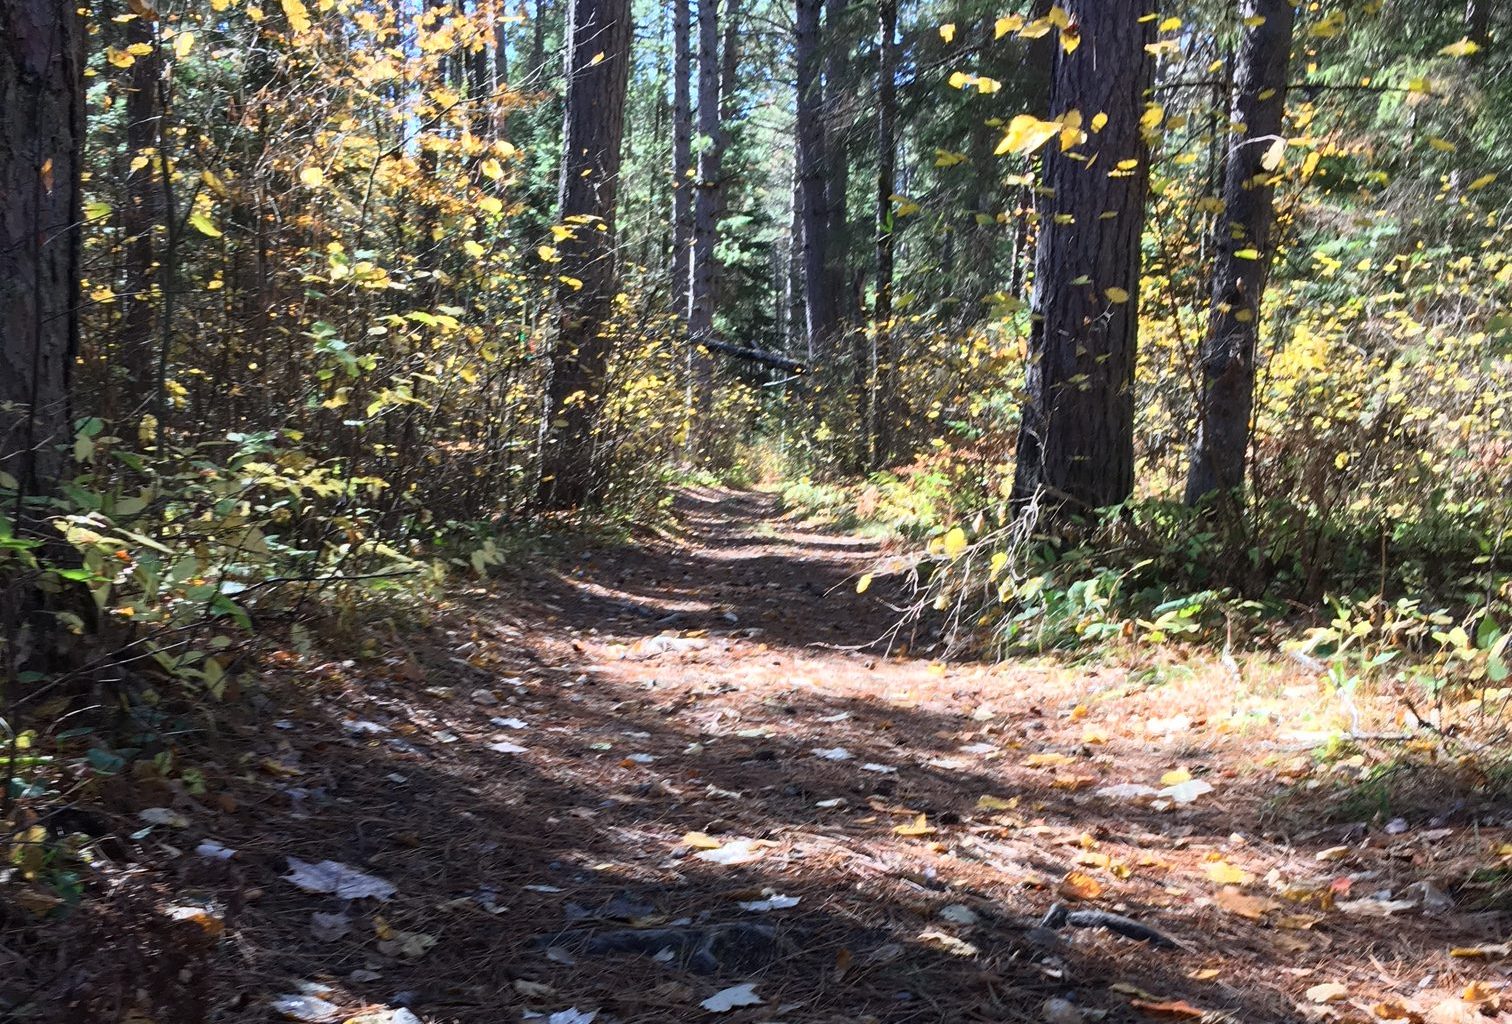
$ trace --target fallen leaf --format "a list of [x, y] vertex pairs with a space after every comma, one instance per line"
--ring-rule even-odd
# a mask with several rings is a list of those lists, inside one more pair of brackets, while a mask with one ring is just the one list
[[150, 824], [176, 828], [184, 828], [190, 825], [189, 819], [180, 813], [168, 808], [160, 807], [150, 807], [137, 812], [139, 819]]
[[1103, 892], [1103, 886], [1096, 879], [1085, 873], [1077, 871], [1071, 871], [1059, 883], [1058, 890], [1060, 894], [1069, 898], [1081, 900], [1093, 900]]
[[302, 1024], [322, 1024], [322, 1022], [334, 1020], [341, 1012], [338, 1006], [316, 996], [309, 995], [289, 994], [274, 998], [270, 1005], [275, 1012], [288, 1019], [302, 1022]]
[[925, 814], [919, 814], [912, 822], [894, 827], [893, 831], [900, 836], [915, 837], [935, 834], [938, 829], [929, 825]]
[[1181, 1018], [1198, 1018], [1204, 1016], [1206, 1011], [1197, 1008], [1184, 1000], [1161, 1001], [1157, 1002], [1136, 999], [1131, 1001], [1131, 1006], [1151, 1014]]
[[1003, 811], [1015, 809], [1018, 804], [1018, 798], [1005, 799], [1000, 797], [989, 795], [981, 795], [975, 804], [978, 810], [995, 811]]
[[1369, 917], [1389, 917], [1401, 912], [1415, 908], [1418, 904], [1412, 900], [1395, 900], [1371, 898], [1344, 901], [1337, 904], [1337, 909], [1346, 914]]
[[720, 1013], [727, 1012], [737, 1007], [761, 1005], [764, 1001], [755, 994], [755, 983], [744, 983], [721, 990], [698, 1005], [711, 1012]]
[[1160, 782], [1162, 786], [1169, 787], [1178, 785], [1191, 780], [1193, 775], [1185, 768], [1178, 768], [1165, 772], [1161, 777]]
[[722, 845], [720, 841], [701, 831], [689, 831], [683, 838], [683, 843], [696, 849], [707, 850], [717, 849]]
[[1206, 873], [1210, 881], [1220, 885], [1242, 885], [1247, 884], [1253, 880], [1253, 876], [1236, 866], [1224, 861], [1218, 861], [1207, 865]]
[[314, 864], [289, 856], [290, 871], [281, 877], [307, 892], [332, 894], [344, 899], [374, 898], [383, 901], [390, 899], [397, 891], [394, 885], [370, 875], [365, 874], [338, 862], [327, 860]]
[[1458, 958], [1500, 958], [1512, 955], [1512, 943], [1500, 943], [1496, 944], [1486, 944], [1470, 947], [1455, 947], [1451, 949], [1449, 955]]
[[919, 934], [918, 941], [956, 956], [971, 957], [978, 955], [979, 951], [976, 946], [947, 933], [935, 930], [925, 930]]
[[1063, 766], [1074, 763], [1074, 759], [1064, 754], [1052, 752], [1048, 753], [1040, 753], [1031, 755], [1022, 762], [1024, 767], [1052, 767]]
[[1213, 791], [1214, 787], [1204, 780], [1194, 779], [1160, 789], [1155, 795], [1169, 799], [1178, 804], [1187, 804], [1191, 803], [1201, 796]]
[[547, 1019], [547, 1024], [591, 1024], [596, 1019], [598, 1010], [582, 1011], [574, 1007], [553, 1013]]
[[753, 862], [763, 856], [766, 848], [775, 844], [766, 841], [748, 840], [737, 840], [716, 848], [699, 850], [693, 856], [698, 859], [727, 866], [737, 866]]
[[738, 903], [741, 909], [752, 912], [763, 912], [780, 909], [787, 909], [797, 905], [802, 897], [775, 894], [764, 899], [752, 901], [742, 901]]
[[1335, 982], [1328, 982], [1315, 985], [1307, 989], [1305, 995], [1309, 1001], [1319, 1004], [1328, 1004], [1341, 1001], [1348, 997], [1349, 991], [1345, 985]]
[[1234, 887], [1224, 887], [1214, 897], [1214, 901], [1218, 906], [1226, 911], [1251, 920], [1262, 920], [1266, 914], [1280, 908], [1281, 904], [1271, 898], [1248, 895]]

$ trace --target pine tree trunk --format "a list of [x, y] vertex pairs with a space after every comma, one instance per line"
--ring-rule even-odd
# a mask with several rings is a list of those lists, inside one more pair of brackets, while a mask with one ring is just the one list
[[849, 188], [849, 142], [854, 124], [845, 107], [844, 100], [848, 74], [848, 49], [842, 42], [841, 22], [846, 0], [825, 0], [823, 39], [828, 38], [830, 44], [824, 48], [822, 118], [824, 125], [824, 161], [830, 169], [826, 179], [828, 230], [825, 258], [827, 279], [826, 289], [833, 303], [837, 330], [851, 324], [860, 310], [851, 306], [846, 285], [849, 244], [848, 194]]
[[803, 250], [802, 276], [806, 331], [811, 352], [826, 352], [834, 334], [835, 308], [826, 268], [826, 257], [829, 250], [829, 213], [825, 179], [824, 126], [822, 120], [822, 96], [820, 86], [820, 16], [823, 0], [797, 0], [794, 46], [796, 66], [796, 119], [798, 172], [802, 202]]
[[[149, 158], [157, 140], [156, 103], [159, 67], [151, 22], [138, 16], [126, 24], [126, 44], [154, 47], [151, 53], [138, 57], [124, 73], [125, 109], [125, 200], [119, 213], [125, 260], [124, 267], [118, 353], [121, 382], [118, 405], [113, 394], [108, 399], [117, 415], [145, 409], [155, 393], [153, 346], [155, 257], [153, 232], [160, 203], [153, 181], [156, 162]], [[141, 167], [130, 166], [139, 157], [147, 160]]]
[[703, 435], [701, 416], [708, 411], [713, 395], [713, 358], [701, 344], [712, 339], [716, 294], [716, 219], [721, 187], [722, 135], [720, 120], [720, 69], [717, 0], [698, 0], [698, 25], [699, 29], [697, 119], [701, 147], [697, 160], [697, 180], [694, 194], [688, 319], [691, 414], [693, 427], [689, 434], [690, 443]]
[[673, 85], [673, 149], [672, 166], [673, 212], [673, 246], [670, 294], [675, 307], [685, 316], [689, 303], [690, 279], [689, 266], [692, 225], [692, 203], [693, 183], [688, 173], [692, 165], [691, 146], [692, 112], [690, 92], [691, 71], [690, 0], [673, 0], [674, 40]]
[[575, 229], [573, 236], [558, 245], [561, 275], [581, 282], [580, 288], [563, 283], [558, 292], [557, 336], [553, 350], [541, 436], [541, 476], [537, 496], [544, 507], [558, 509], [577, 507], [601, 497], [593, 478], [595, 430], [604, 398], [605, 375], [612, 348], [609, 322], [616, 282], [614, 221], [621, 160], [621, 143], [632, 30], [629, 0], [569, 0], [565, 71], [567, 82], [559, 195], [560, 220]]
[[1286, 142], [1282, 133], [1295, 10], [1288, 0], [1244, 0], [1242, 9], [1245, 20], [1263, 19], [1245, 29], [1236, 60], [1232, 123], [1242, 126], [1242, 134], [1224, 160], [1223, 212], [1218, 216], [1213, 239], [1212, 311], [1200, 358], [1202, 387], [1198, 411], [1198, 432], [1190, 462], [1185, 499], [1193, 504], [1216, 491], [1232, 491], [1243, 486], [1249, 443], [1261, 301], [1273, 253], [1274, 204], [1272, 178]]
[[[81, 215], [80, 178], [84, 123], [84, 26], [76, 4], [45, 0], [7, 0], [0, 4], [0, 214], [0, 469], [26, 496], [50, 493], [66, 464], [57, 447], [70, 437], [69, 380], [77, 344], [80, 271]], [[14, 507], [3, 514], [17, 517]]]
[[877, 0], [880, 32], [878, 77], [878, 91], [876, 287], [874, 309], [874, 346], [871, 391], [872, 447], [871, 468], [881, 468], [892, 456], [892, 405], [894, 362], [892, 339], [892, 296], [894, 265], [894, 226], [891, 197], [895, 192], [897, 98], [896, 93], [896, 0]]
[[1021, 505], [1040, 495], [1050, 510], [1076, 511], [1113, 505], [1129, 497], [1133, 484], [1133, 380], [1135, 364], [1141, 239], [1149, 177], [1148, 148], [1141, 129], [1152, 65], [1145, 46], [1153, 37], [1148, 0], [1081, 0], [1066, 7], [1080, 34], [1080, 44], [1070, 54], [1057, 47], [1052, 76], [1051, 115], [1058, 118], [1075, 109], [1088, 117], [1105, 112], [1107, 125], [1064, 154], [1054, 139], [1044, 150], [1045, 200], [1041, 203], [1032, 300], [1034, 314], [1014, 489], [1015, 501]]

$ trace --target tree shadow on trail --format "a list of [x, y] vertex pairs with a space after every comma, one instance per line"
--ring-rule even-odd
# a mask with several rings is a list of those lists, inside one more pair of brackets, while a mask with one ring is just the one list
[[[835, 1022], [1039, 1021], [1044, 999], [1062, 997], [1111, 1021], [1148, 1020], [1113, 983], [1239, 1021], [1301, 1020], [1281, 966], [1300, 962], [1244, 919], [1173, 897], [1166, 857], [1174, 846], [1217, 850], [1258, 824], [1216, 802], [1168, 813], [1104, 800], [1022, 760], [1041, 747], [1043, 710], [1006, 691], [1015, 712], [980, 718], [927, 662], [814, 647], [817, 641], [861, 646], [888, 624], [886, 607], [844, 585], [859, 559], [750, 544], [594, 550], [583, 561], [412, 627], [404, 654], [367, 664], [312, 663], [268, 674], [245, 719], [221, 737], [204, 798], [176, 797], [190, 827], [137, 843], [136, 909], [149, 917], [167, 903], [199, 902], [224, 910], [226, 930], [195, 957], [199, 1004], [170, 985], [141, 1009], [159, 1024], [269, 1021], [269, 999], [315, 982], [346, 1017], [366, 1006], [409, 1006], [423, 1021], [489, 1024], [575, 1007], [627, 1024], [688, 1020]], [[76, 920], [73, 946], [19, 966], [42, 1020], [124, 1019], [140, 977], [181, 974], [171, 936], [128, 957], [112, 936], [131, 924], [91, 894]], [[1031, 930], [1077, 871], [1107, 891], [1087, 901], [1167, 932], [1191, 948], [1158, 949], [1101, 931], [1063, 931], [1057, 944]], [[340, 862], [394, 884], [392, 900], [348, 902], [303, 891], [285, 879], [289, 858]], [[742, 496], [706, 506], [698, 536], [744, 535], [771, 504]], [[751, 981], [766, 1005], [711, 1018], [697, 1005], [721, 987]], [[1388, 962], [1422, 955], [1407, 932], [1374, 936], [1373, 954]], [[635, 953], [592, 953], [594, 936], [662, 934]], [[637, 599], [687, 607], [676, 624], [661, 624], [615, 603]], [[1309, 967], [1348, 937], [1325, 922], [1308, 934]], [[205, 839], [238, 851], [229, 862], [164, 852], [192, 850]], [[679, 942], [700, 946], [712, 929], [731, 938], [695, 964]], [[799, 902], [763, 913], [739, 906], [777, 895]]]

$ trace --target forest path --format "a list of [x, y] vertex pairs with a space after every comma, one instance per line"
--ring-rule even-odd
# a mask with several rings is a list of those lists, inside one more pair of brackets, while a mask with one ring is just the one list
[[[251, 770], [226, 778], [223, 795], [192, 805], [188, 846], [207, 838], [241, 851], [229, 864], [185, 858], [179, 884], [228, 893], [230, 941], [218, 946], [214, 1020], [267, 1021], [269, 998], [309, 985], [342, 1016], [410, 1009], [424, 1022], [601, 1021], [1040, 1021], [1045, 999], [1064, 997], [1112, 1022], [1226, 1011], [1245, 1021], [1303, 1020], [1313, 985], [1341, 982], [1353, 999], [1412, 999], [1432, 957], [1436, 992], [1452, 992], [1474, 968], [1442, 951], [1484, 940], [1488, 920], [1387, 908], [1394, 921], [1339, 911], [1357, 874], [1356, 897], [1435, 878], [1464, 843], [1484, 847], [1485, 831], [1417, 828], [1375, 847], [1350, 826], [1262, 827], [1266, 805], [1291, 779], [1293, 755], [1269, 733], [1223, 727], [1235, 711], [1220, 677], [1172, 669], [1153, 687], [1125, 668], [953, 665], [866, 649], [894, 619], [876, 593], [855, 594], [854, 578], [879, 555], [872, 542], [807, 529], [784, 518], [767, 495], [692, 488], [678, 496], [675, 529], [629, 546], [592, 548], [559, 567], [464, 591], [376, 640], [391, 656], [366, 662], [291, 663], [284, 683], [270, 682], [277, 721], [245, 728]], [[1174, 936], [1185, 948], [1162, 949], [1102, 931], [1065, 928], [1053, 949], [1030, 927], [1055, 901], [1122, 914]], [[308, 893], [287, 879], [288, 858], [340, 862], [397, 888], [385, 902]], [[1188, 804], [1122, 799], [1104, 787], [1157, 786], [1175, 769], [1215, 788]], [[749, 982], [764, 1004], [715, 1016], [698, 1005], [719, 991]]]

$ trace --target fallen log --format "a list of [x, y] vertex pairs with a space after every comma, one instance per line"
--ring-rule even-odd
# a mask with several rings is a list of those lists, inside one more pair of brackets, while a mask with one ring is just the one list
[[728, 355], [732, 357], [782, 369], [799, 374], [806, 372], [806, 368], [803, 363], [785, 355], [764, 350], [740, 346], [711, 338], [705, 338], [698, 343], [706, 349]]

